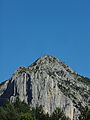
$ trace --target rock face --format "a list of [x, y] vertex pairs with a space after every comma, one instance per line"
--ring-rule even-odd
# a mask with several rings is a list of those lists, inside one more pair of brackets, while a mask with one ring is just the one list
[[56, 57], [49, 56], [45, 55], [47, 56], [43, 56], [36, 61], [31, 65], [27, 67], [22, 67], [24, 66], [19, 67], [19, 69], [14, 73], [10, 79], [0, 84], [0, 104], [3, 104], [4, 101], [8, 99], [13, 102], [14, 102], [17, 96], [19, 97], [21, 101], [24, 101], [32, 107], [41, 106], [45, 112], [46, 114], [47, 112], [50, 114], [58, 107], [59, 107], [64, 111], [65, 115], [69, 117], [72, 120], [78, 120], [78, 118], [81, 112], [81, 109], [85, 107], [90, 105], [90, 80], [87, 78], [82, 77], [79, 75], [78, 75], [70, 68], [62, 62], [55, 58]]

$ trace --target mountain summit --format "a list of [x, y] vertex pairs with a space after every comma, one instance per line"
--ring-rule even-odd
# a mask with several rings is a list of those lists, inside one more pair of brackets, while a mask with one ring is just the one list
[[62, 109], [67, 117], [68, 117], [72, 120], [78, 120], [79, 116], [81, 113], [81, 112], [85, 106], [90, 106], [90, 79], [83, 77], [79, 75], [68, 66], [63, 63], [63, 62], [52, 56], [51, 56], [45, 55], [47, 56], [43, 56], [34, 62], [34, 63], [27, 67], [22, 66], [17, 69], [10, 79], [0, 84], [0, 104], [3, 104], [5, 100], [9, 100], [12, 102], [14, 102], [18, 96], [21, 101], [24, 101], [32, 107], [41, 106], [45, 112], [46, 114], [47, 112], [50, 114], [58, 107]]

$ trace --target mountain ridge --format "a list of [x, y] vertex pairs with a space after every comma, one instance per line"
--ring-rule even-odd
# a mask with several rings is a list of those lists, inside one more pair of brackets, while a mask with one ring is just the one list
[[81, 110], [87, 106], [89, 106], [90, 104], [90, 84], [83, 80], [85, 80], [90, 81], [90, 79], [83, 77], [79, 75], [68, 66], [58, 59], [52, 56], [44, 55], [46, 56], [43, 56], [38, 59], [33, 63], [30, 66], [26, 67], [23, 66], [19, 67], [9, 80], [5, 81], [4, 83], [0, 84], [0, 99], [4, 97], [7, 97], [10, 101], [14, 102], [17, 96], [19, 97], [21, 101], [25, 101], [28, 104], [33, 107], [39, 106], [41, 105], [46, 113], [48, 112], [50, 114], [54, 111], [56, 107], [60, 107], [64, 112], [66, 116], [67, 116], [72, 120], [78, 120], [79, 115], [81, 114]]

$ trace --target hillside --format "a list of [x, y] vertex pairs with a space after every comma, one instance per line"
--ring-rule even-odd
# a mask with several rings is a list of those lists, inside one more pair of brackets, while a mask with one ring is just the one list
[[47, 114], [51, 115], [57, 107], [62, 108], [60, 109], [64, 111], [64, 114], [72, 120], [78, 120], [81, 114], [86, 106], [90, 107], [90, 79], [88, 78], [83, 77], [79, 75], [68, 66], [63, 63], [63, 62], [52, 56], [51, 56], [45, 55], [47, 56], [43, 56], [37, 60], [31, 65], [27, 67], [22, 66], [17, 69], [10, 79], [0, 84], [0, 104], [2, 105], [6, 100], [10, 100], [11, 102], [15, 102], [17, 97], [19, 97], [20, 100], [25, 102], [26, 103], [31, 107], [37, 107], [42, 106], [43, 109], [45, 113], [49, 113]]

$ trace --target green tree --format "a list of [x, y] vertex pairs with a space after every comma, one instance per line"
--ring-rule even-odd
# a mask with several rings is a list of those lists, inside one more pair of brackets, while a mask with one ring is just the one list
[[14, 102], [14, 107], [18, 113], [25, 113], [30, 112], [30, 106], [23, 101], [22, 103], [18, 97], [17, 96], [15, 103]]
[[9, 103], [6, 104], [2, 107], [0, 107], [0, 120], [17, 120], [18, 115], [15, 109], [14, 108], [13, 104]]
[[31, 117], [33, 116], [29, 113], [24, 113], [20, 115], [19, 118], [21, 120], [37, 120], [33, 117]]
[[69, 120], [69, 118], [66, 118], [66, 117], [63, 112], [63, 110], [62, 112], [60, 108], [56, 108], [56, 109], [52, 114], [50, 120]]
[[38, 120], [49, 120], [50, 118], [48, 114], [49, 113], [45, 114], [44, 112], [42, 108], [43, 107], [35, 107], [37, 108], [32, 108], [32, 111], [31, 112], [34, 117]]

